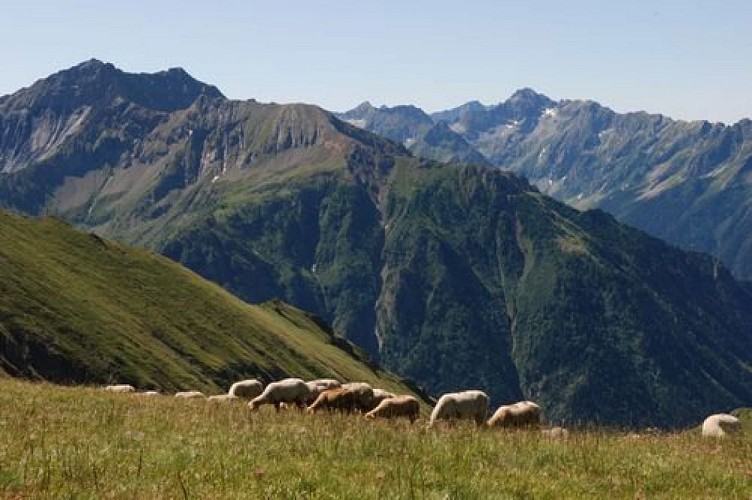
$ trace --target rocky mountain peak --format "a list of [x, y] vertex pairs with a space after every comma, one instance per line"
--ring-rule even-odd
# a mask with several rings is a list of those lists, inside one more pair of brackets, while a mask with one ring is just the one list
[[536, 113], [543, 109], [555, 106], [556, 102], [544, 95], [537, 92], [530, 88], [526, 87], [518, 90], [506, 101], [498, 106], [497, 109], [503, 108], [505, 111], [510, 112], [518, 118], [524, 118], [527, 114]]
[[535, 101], [546, 100], [551, 101], [548, 97], [542, 94], [537, 92], [533, 89], [529, 87], [525, 87], [515, 91], [509, 99], [511, 101]]
[[117, 99], [121, 99], [151, 109], [162, 111], [170, 111], [187, 108], [199, 95], [206, 95], [213, 98], [223, 98], [221, 92], [215, 87], [196, 80], [180, 67], [156, 73], [128, 73], [116, 68], [113, 64], [91, 59], [37, 81], [30, 87], [19, 91], [3, 100], [3, 106], [6, 110], [17, 109], [45, 109], [65, 113], [86, 106], [94, 106], [98, 104], [108, 104]]
[[368, 115], [372, 113], [377, 109], [369, 101], [365, 101], [360, 104], [354, 108], [345, 112], [340, 115], [348, 119], [362, 119]]

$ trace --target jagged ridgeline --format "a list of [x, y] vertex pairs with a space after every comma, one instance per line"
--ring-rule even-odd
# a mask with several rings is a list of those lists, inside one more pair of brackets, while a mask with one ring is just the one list
[[[752, 291], [709, 256], [682, 252], [617, 222], [601, 211], [579, 212], [549, 198], [514, 175], [487, 167], [437, 163], [415, 158], [403, 146], [343, 122], [315, 106], [262, 104], [227, 100], [199, 83], [176, 88], [195, 89], [190, 105], [172, 110], [137, 102], [118, 90], [67, 113], [23, 101], [26, 90], [0, 100], [2, 123], [24, 123], [26, 128], [3, 126], [3, 157], [26, 155], [26, 165], [0, 177], [0, 204], [32, 213], [52, 213], [104, 235], [157, 250], [251, 302], [279, 298], [320, 316], [390, 369], [418, 380], [434, 393], [473, 386], [488, 391], [496, 403], [525, 397], [540, 401], [549, 419], [608, 423], [679, 425], [699, 420], [707, 413], [748, 405], [752, 398]], [[92, 62], [68, 72], [125, 74], [108, 65]], [[64, 96], [63, 72], [30, 88], [52, 85]], [[172, 71], [160, 76], [173, 79], [183, 73]]]
[[[746, 119], [732, 125], [703, 121], [685, 122], [643, 112], [619, 114], [593, 101], [568, 100], [554, 101], [530, 89], [522, 89], [502, 103], [486, 106], [476, 102], [429, 115], [414, 106], [374, 107], [367, 103], [339, 116], [353, 124], [403, 143], [415, 154], [433, 159], [484, 162], [524, 175], [543, 192], [579, 208], [602, 208], [623, 221], [688, 250], [708, 252], [721, 258], [738, 277], [752, 278], [752, 221], [748, 209], [752, 195], [752, 120]], [[427, 134], [432, 127], [445, 129], [438, 141], [436, 132]]]
[[396, 392], [414, 392], [397, 377], [368, 363], [361, 350], [334, 334], [318, 318], [279, 301], [249, 305], [170, 260], [146, 251], [127, 247], [75, 229], [59, 219], [45, 218], [36, 220], [0, 212], [0, 371], [15, 376], [69, 383], [95, 383], [128, 382], [142, 388], [157, 388], [164, 391], [194, 389], [220, 393], [240, 377], [258, 377], [267, 381], [289, 376], [315, 378], [324, 376], [350, 380], [368, 380], [376, 386], [390, 387]]

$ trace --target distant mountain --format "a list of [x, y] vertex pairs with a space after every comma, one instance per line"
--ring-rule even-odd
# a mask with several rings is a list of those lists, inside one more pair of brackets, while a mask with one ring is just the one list
[[129, 382], [141, 388], [158, 388], [165, 391], [199, 389], [211, 392], [225, 391], [231, 382], [247, 377], [258, 377], [267, 381], [291, 375], [311, 378], [335, 376], [347, 380], [364, 380], [402, 392], [413, 392], [395, 376], [368, 364], [359, 349], [333, 334], [319, 319], [278, 301], [252, 307], [169, 260], [141, 250], [132, 249], [74, 229], [62, 221], [48, 218], [36, 220], [0, 213], [0, 370], [14, 376], [62, 382], [91, 383]]
[[454, 162], [458, 163], [487, 164], [487, 160], [460, 135], [449, 128], [446, 123], [439, 121], [435, 123], [431, 117], [415, 106], [398, 106], [391, 108], [384, 106], [375, 109], [369, 102], [365, 102], [348, 112], [337, 114], [336, 116], [352, 125], [365, 129], [402, 144], [416, 155], [448, 163]]
[[[663, 116], [644, 113], [619, 114], [592, 101], [554, 101], [529, 89], [523, 89], [498, 105], [486, 106], [474, 101], [454, 109], [430, 115], [436, 122], [443, 121], [492, 164], [525, 176], [543, 192], [579, 208], [601, 208], [613, 214], [620, 220], [686, 249], [711, 253], [721, 258], [740, 278], [752, 279], [752, 220], [748, 208], [752, 202], [752, 130], [752, 120], [743, 120], [733, 125], [676, 121]], [[437, 153], [427, 146], [415, 152], [431, 158], [446, 154], [446, 143]]]
[[458, 107], [448, 110], [433, 113], [430, 115], [434, 122], [444, 121], [450, 123], [455, 122], [470, 114], [485, 111], [487, 107], [478, 101], [471, 101]]
[[148, 118], [139, 114], [137, 109], [148, 109], [165, 113], [188, 107], [200, 95], [217, 98], [223, 97], [215, 87], [198, 82], [180, 68], [154, 74], [131, 74], [123, 72], [113, 66], [96, 60], [91, 60], [39, 81], [30, 87], [0, 100], [0, 135], [2, 172], [7, 173], [22, 169], [32, 162], [39, 161], [60, 143], [86, 126], [89, 121], [104, 118], [96, 115], [106, 108], [118, 114], [111, 118], [114, 126], [120, 118], [128, 118], [130, 127], [149, 126]]
[[[682, 425], [717, 410], [749, 405], [752, 400], [752, 291], [711, 257], [678, 251], [597, 211], [579, 212], [551, 199], [513, 174], [481, 165], [445, 164], [413, 157], [403, 145], [355, 127], [314, 106], [231, 101], [203, 90], [189, 106], [171, 111], [121, 96], [98, 98], [58, 117], [59, 123], [71, 123], [88, 108], [86, 118], [53, 141], [34, 143], [43, 128], [32, 127], [27, 140], [10, 148], [0, 143], [0, 157], [9, 158], [21, 146], [34, 150], [37, 158], [0, 177], [0, 204], [17, 211], [56, 214], [90, 230], [159, 251], [251, 302], [279, 298], [319, 315], [388, 368], [419, 381], [434, 393], [470, 387], [487, 389], [496, 404], [524, 397], [541, 401], [548, 418], [620, 424]], [[469, 120], [467, 125], [505, 118], [533, 128], [547, 118], [525, 119], [521, 115], [548, 101], [526, 90], [492, 117]], [[437, 124], [436, 144], [447, 144], [446, 125]], [[24, 100], [24, 89], [1, 102]]]

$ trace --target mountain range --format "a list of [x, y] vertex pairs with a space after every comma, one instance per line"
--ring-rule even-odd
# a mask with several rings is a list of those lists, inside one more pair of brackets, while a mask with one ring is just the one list
[[[491, 115], [473, 119], [462, 129], [463, 114], [490, 109], [471, 104], [430, 125], [413, 107], [404, 111], [414, 119], [403, 127], [385, 119], [382, 132], [402, 127], [399, 142], [364, 130], [354, 113], [345, 121], [316, 106], [267, 104], [226, 99], [216, 88], [191, 79], [182, 69], [138, 76], [94, 60], [48, 77], [0, 100], [0, 208], [33, 215], [54, 215], [101, 236], [158, 251], [251, 303], [279, 299], [318, 315], [385, 367], [419, 382], [434, 394], [469, 387], [486, 389], [496, 404], [525, 397], [540, 401], [549, 419], [624, 425], [683, 425], [713, 411], [747, 405], [752, 401], [752, 287], [735, 279], [718, 260], [702, 254], [684, 252], [617, 221], [602, 210], [579, 211], [553, 199], [513, 173], [487, 165], [498, 160], [477, 146], [482, 123], [492, 123]], [[433, 144], [440, 150], [459, 143], [460, 156], [429, 160], [410, 152]], [[529, 113], [543, 97], [526, 91], [508, 108]], [[519, 120], [519, 130], [534, 130], [538, 125]], [[544, 109], [536, 123], [560, 111]]]
[[[457, 144], [455, 160], [490, 164], [522, 175], [545, 193], [580, 209], [602, 208], [620, 220], [685, 249], [710, 253], [720, 258], [739, 278], [752, 279], [752, 217], [749, 212], [752, 201], [752, 121], [746, 119], [732, 125], [703, 121], [687, 122], [642, 112], [619, 114], [593, 101], [571, 100], [555, 101], [528, 88], [517, 91], [507, 101], [490, 106], [474, 101], [450, 110], [429, 114], [412, 106], [374, 107], [366, 103], [338, 116], [349, 122], [401, 142], [419, 155], [440, 160], [452, 157], [450, 144]], [[438, 148], [422, 139], [423, 135], [413, 133], [414, 140], [404, 138], [408, 125], [420, 122], [423, 130], [440, 126], [460, 136], [456, 141], [443, 141]]]

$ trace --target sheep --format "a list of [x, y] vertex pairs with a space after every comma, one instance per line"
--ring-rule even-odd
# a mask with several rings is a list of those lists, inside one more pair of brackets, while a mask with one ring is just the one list
[[325, 379], [316, 379], [306, 383], [320, 387], [324, 387], [326, 389], [331, 389], [341, 387], [342, 384], [336, 379], [329, 379], [323, 378]]
[[109, 392], [124, 393], [131, 393], [135, 392], [135, 388], [131, 385], [127, 384], [117, 384], [115, 385], [109, 385], [104, 388], [104, 390]]
[[418, 418], [420, 409], [418, 400], [412, 396], [394, 396], [381, 400], [376, 407], [364, 416], [369, 419], [374, 419], [378, 417], [383, 418], [390, 418], [403, 416], [408, 418], [412, 424]]
[[252, 399], [260, 395], [263, 391], [263, 384], [255, 379], [246, 379], [248, 380], [243, 380], [233, 383], [228, 392], [228, 395], [238, 398], [245, 399]]
[[724, 438], [731, 435], [744, 432], [743, 431], [740, 420], [738, 418], [728, 414], [714, 414], [705, 419], [702, 426], [702, 436], [705, 437]]
[[499, 407], [487, 423], [488, 427], [513, 427], [536, 426], [540, 425], [541, 413], [541, 409], [539, 405], [530, 401], [522, 401], [510, 405], [506, 405]]
[[342, 385], [342, 389], [347, 389], [355, 393], [356, 408], [362, 412], [369, 412], [372, 408], [372, 402], [374, 395], [373, 389], [369, 384], [362, 382], [355, 382], [353, 383], [349, 383]]
[[157, 391], [151, 390], [150, 391], [146, 391], [141, 393], [137, 393], [137, 395], [145, 397], [153, 397], [162, 395]]
[[226, 402], [238, 400], [241, 399], [236, 396], [229, 394], [220, 394], [222, 395], [217, 395], [209, 396], [206, 400], [213, 402]]
[[181, 392], [177, 392], [175, 395], [176, 398], [184, 399], [188, 399], [205, 398], [205, 396], [202, 392], [198, 391], [185, 391]]
[[354, 391], [340, 387], [341, 388], [327, 389], [322, 391], [313, 403], [307, 408], [306, 412], [310, 414], [316, 413], [319, 409], [338, 410], [342, 410], [351, 413], [357, 407], [357, 395]]
[[390, 392], [383, 389], [375, 388], [373, 390], [373, 397], [371, 401], [369, 411], [377, 407], [383, 400], [396, 397], [396, 395]]
[[323, 391], [328, 389], [337, 388], [341, 386], [340, 382], [336, 380], [332, 379], [316, 379], [305, 383], [308, 385], [310, 392], [307, 398], [306, 403], [308, 405], [312, 404]]
[[484, 422], [489, 402], [489, 398], [484, 392], [477, 390], [470, 390], [466, 391], [453, 393], [448, 393], [441, 396], [431, 414], [428, 428], [433, 427], [438, 420], [469, 419], [473, 419], [478, 426]]
[[300, 408], [305, 407], [305, 401], [311, 391], [308, 386], [302, 379], [296, 378], [289, 378], [283, 380], [271, 383], [266, 387], [262, 394], [253, 399], [248, 405], [251, 412], [256, 411], [262, 404], [273, 404], [278, 412], [281, 403], [294, 403]]

